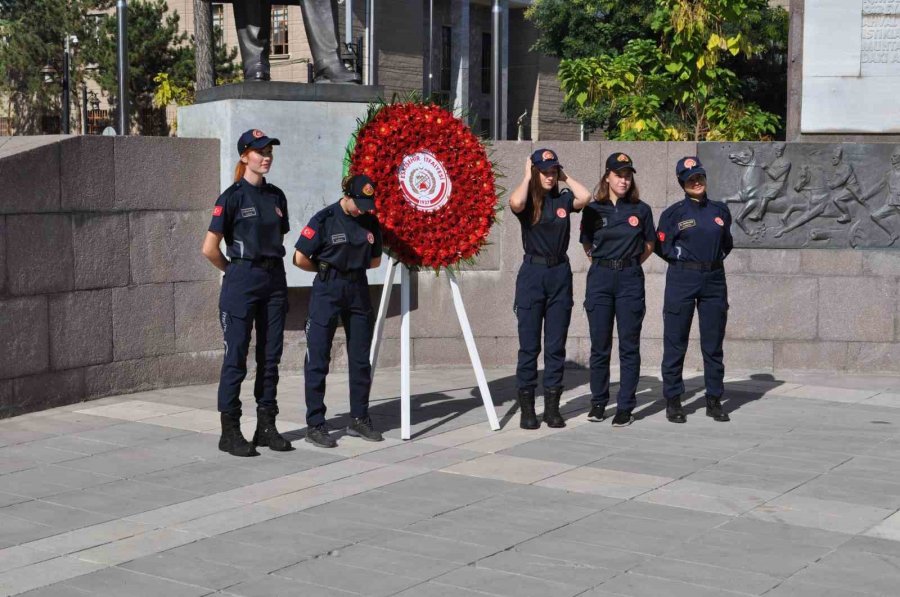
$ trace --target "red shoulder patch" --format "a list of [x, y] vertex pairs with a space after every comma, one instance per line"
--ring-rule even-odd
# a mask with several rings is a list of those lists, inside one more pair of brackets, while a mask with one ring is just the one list
[[720, 226], [724, 226], [724, 220], [720, 217], [716, 217], [714, 220], [716, 224], [717, 224]]
[[224, 211], [223, 206], [219, 205], [215, 206], [213, 211], [212, 213], [213, 217], [218, 217], [222, 215], [223, 211]]
[[301, 235], [308, 239], [311, 239], [315, 237], [316, 231], [310, 227], [306, 225], [301, 232]]
[[665, 232], [661, 231], [657, 231], [657, 236], [660, 242], [664, 242], [666, 237], [666, 236]]

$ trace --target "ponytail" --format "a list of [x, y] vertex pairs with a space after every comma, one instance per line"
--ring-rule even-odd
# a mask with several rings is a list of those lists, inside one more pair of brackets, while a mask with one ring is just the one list
[[[244, 176], [246, 169], [246, 164], [240, 159], [236, 165], [234, 173], [234, 182], [239, 182]], [[253, 150], [250, 147], [241, 154], [241, 159]]]

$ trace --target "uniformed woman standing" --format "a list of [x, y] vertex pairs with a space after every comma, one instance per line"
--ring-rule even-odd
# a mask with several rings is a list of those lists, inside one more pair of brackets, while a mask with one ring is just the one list
[[[268, 137], [254, 128], [242, 134], [237, 145], [240, 158], [235, 171], [234, 184], [224, 191], [216, 202], [202, 251], [214, 266], [225, 272], [219, 301], [220, 321], [224, 333], [225, 353], [218, 391], [218, 404], [222, 430], [218, 449], [236, 456], [258, 456], [254, 446], [267, 446], [276, 451], [289, 451], [292, 445], [276, 430], [278, 369], [283, 349], [283, 335], [287, 305], [283, 237], [289, 230], [287, 203], [284, 192], [264, 180], [273, 162], [273, 146], [280, 144], [279, 140]], [[246, 362], [251, 332], [256, 327], [256, 358], [257, 368], [254, 390], [257, 406], [257, 427], [251, 444], [243, 437], [240, 427], [241, 408], [240, 387], [247, 373]], [[218, 247], [225, 238], [227, 258]]]
[[664, 306], [664, 350], [662, 366], [663, 392], [667, 402], [666, 414], [669, 421], [676, 423], [687, 422], [680, 398], [685, 390], [682, 376], [683, 366], [695, 306], [699, 316], [700, 341], [703, 360], [706, 395], [706, 414], [717, 421], [730, 421], [722, 407], [721, 400], [724, 390], [723, 342], [726, 328], [728, 305], [726, 278], [722, 263], [732, 249], [731, 214], [725, 203], [710, 200], [707, 196], [706, 173], [698, 157], [684, 157], [676, 165], [676, 176], [686, 195], [684, 199], [668, 207], [661, 215], [657, 232], [657, 251], [669, 264], [666, 279]]
[[606, 406], [609, 400], [610, 359], [614, 319], [618, 327], [620, 370], [620, 385], [617, 398], [617, 409], [611, 425], [618, 427], [630, 425], [633, 421], [632, 411], [636, 404], [636, 392], [640, 371], [640, 336], [645, 310], [645, 280], [641, 264], [653, 253], [655, 233], [651, 208], [641, 200], [634, 180], [635, 168], [630, 157], [622, 152], [609, 155], [594, 201], [586, 207], [582, 217], [581, 241], [592, 263], [588, 273], [585, 304], [591, 338], [590, 379], [592, 406], [587, 419], [596, 422], [604, 420]]
[[324, 397], [333, 338], [339, 319], [343, 324], [347, 339], [349, 373], [351, 421], [346, 434], [370, 441], [382, 441], [382, 436], [373, 426], [368, 410], [371, 376], [369, 354], [372, 332], [372, 312], [366, 270], [380, 266], [382, 250], [382, 237], [378, 220], [368, 212], [375, 209], [375, 187], [365, 174], [345, 178], [342, 183], [343, 197], [337, 202], [318, 212], [300, 234], [293, 260], [297, 267], [317, 274], [313, 284], [306, 327], [307, 351], [304, 367], [307, 431], [306, 441], [323, 448], [334, 448], [338, 443], [329, 434], [326, 423]]
[[[541, 329], [544, 328], [544, 422], [551, 427], [564, 427], [565, 423], [559, 411], [559, 403], [563, 388], [563, 374], [566, 352], [565, 348], [573, 301], [572, 274], [567, 254], [570, 237], [570, 214], [581, 210], [590, 199], [590, 191], [564, 172], [554, 151], [540, 148], [526, 159], [524, 179], [510, 195], [509, 204], [521, 226], [525, 255], [517, 277], [514, 307], [518, 322], [519, 350], [516, 376], [520, 411], [520, 428], [535, 429], [540, 426], [535, 413], [535, 388], [537, 384], [537, 360], [541, 350]], [[568, 187], [560, 191], [558, 182], [564, 182]]]

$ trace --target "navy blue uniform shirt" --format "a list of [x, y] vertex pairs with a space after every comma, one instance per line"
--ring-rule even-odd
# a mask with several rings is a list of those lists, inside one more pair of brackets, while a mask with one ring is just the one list
[[286, 197], [278, 187], [264, 182], [258, 187], [242, 180], [235, 183], [223, 192], [217, 200], [214, 208], [211, 222], [208, 230], [215, 233], [223, 234], [227, 246], [226, 254], [229, 259], [240, 258], [245, 259], [282, 258], [286, 255], [282, 237], [290, 230]]
[[567, 188], [560, 191], [559, 195], [553, 196], [551, 192], [544, 195], [541, 217], [537, 224], [532, 224], [532, 199], [529, 195], [524, 209], [516, 215], [521, 225], [524, 250], [526, 255], [550, 258], [565, 259], [570, 239], [570, 223], [569, 214], [575, 211], [574, 206], [575, 197], [573, 192]]
[[655, 241], [655, 232], [652, 211], [645, 202], [629, 203], [621, 199], [614, 206], [611, 202], [601, 203], [592, 200], [585, 209], [582, 216], [580, 243], [591, 243], [590, 256], [595, 259], [616, 260], [641, 257], [645, 249], [645, 243]]
[[356, 217], [346, 214], [338, 201], [322, 210], [312, 217], [309, 223], [301, 232], [295, 248], [312, 260], [325, 262], [343, 272], [368, 269], [372, 259], [382, 256], [382, 236], [378, 220], [371, 214], [363, 213]]
[[683, 200], [668, 207], [661, 215], [657, 232], [657, 253], [668, 261], [710, 262], [724, 260], [733, 248], [733, 239], [731, 233], [732, 216], [725, 203], [710, 200], [705, 198], [699, 202], [686, 196]]

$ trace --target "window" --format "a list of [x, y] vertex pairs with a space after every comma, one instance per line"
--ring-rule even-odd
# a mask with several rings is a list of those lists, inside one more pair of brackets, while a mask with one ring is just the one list
[[212, 4], [212, 19], [214, 31], [216, 28], [220, 31], [224, 31], [224, 5], [220, 4]]
[[452, 73], [451, 69], [452, 65], [452, 29], [448, 26], [443, 26], [441, 34], [441, 60], [440, 83], [440, 90], [448, 93], [451, 89], [451, 85]]
[[492, 59], [491, 55], [492, 37], [490, 33], [482, 33], [481, 63], [481, 87], [483, 93], [491, 93], [491, 79], [492, 71], [491, 67]]
[[285, 55], [289, 53], [288, 16], [288, 7], [285, 5], [272, 5], [271, 52], [274, 55]]

